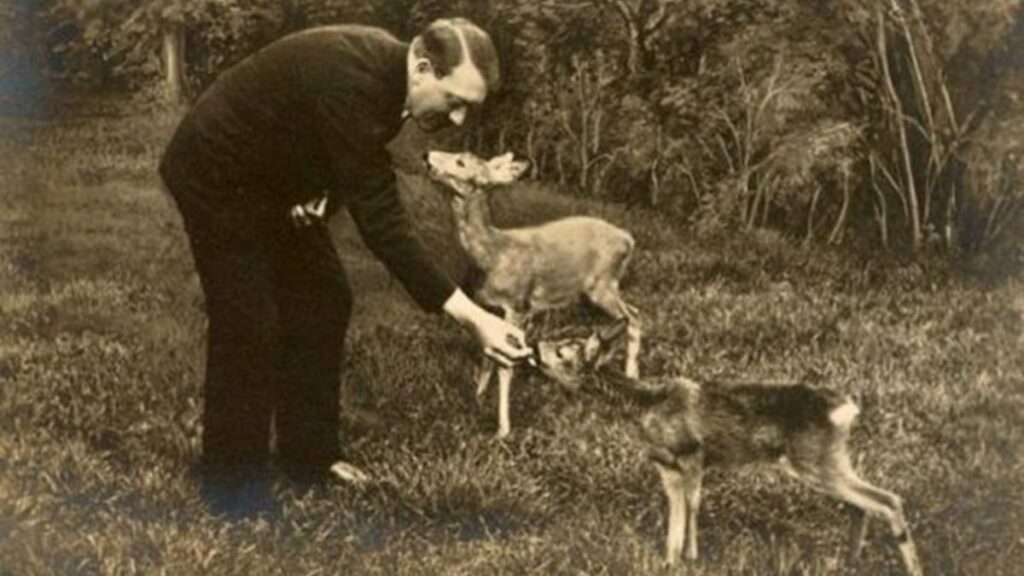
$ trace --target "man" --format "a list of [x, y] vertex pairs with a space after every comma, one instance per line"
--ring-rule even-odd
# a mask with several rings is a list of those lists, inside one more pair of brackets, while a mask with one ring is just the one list
[[302, 479], [322, 479], [339, 456], [338, 423], [340, 359], [353, 297], [323, 219], [346, 205], [366, 243], [425, 311], [443, 311], [470, 329], [489, 355], [507, 365], [529, 356], [520, 330], [477, 306], [435, 267], [413, 232], [398, 195], [386, 144], [396, 135], [404, 118], [411, 118], [427, 131], [464, 122], [468, 108], [481, 104], [500, 82], [496, 50], [487, 34], [464, 19], [436, 21], [407, 46], [380, 29], [354, 26], [333, 26], [299, 32], [270, 44], [220, 76], [181, 122], [160, 164], [162, 178], [181, 212], [204, 293], [209, 320], [200, 475], [207, 501], [225, 511], [247, 506], [248, 490], [264, 485], [272, 420], [285, 472]]

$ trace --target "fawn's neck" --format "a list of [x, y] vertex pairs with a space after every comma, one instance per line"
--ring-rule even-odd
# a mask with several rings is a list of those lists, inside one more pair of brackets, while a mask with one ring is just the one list
[[462, 246], [479, 267], [485, 270], [491, 270], [498, 259], [496, 254], [501, 242], [502, 232], [493, 226], [491, 219], [490, 208], [487, 194], [479, 193], [468, 197], [459, 198], [454, 202], [458, 228], [459, 239]]

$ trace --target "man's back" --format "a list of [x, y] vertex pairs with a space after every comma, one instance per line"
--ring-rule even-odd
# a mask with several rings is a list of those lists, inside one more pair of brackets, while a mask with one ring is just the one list
[[313, 191], [338, 187], [337, 171], [349, 162], [359, 162], [361, 151], [385, 145], [399, 129], [405, 92], [405, 45], [382, 30], [358, 26], [333, 26], [306, 30], [285, 37], [265, 47], [222, 74], [199, 99], [183, 121], [168, 151], [169, 156], [186, 155], [192, 165], [215, 172], [219, 181], [240, 185], [254, 183], [289, 196], [279, 200], [296, 200]]

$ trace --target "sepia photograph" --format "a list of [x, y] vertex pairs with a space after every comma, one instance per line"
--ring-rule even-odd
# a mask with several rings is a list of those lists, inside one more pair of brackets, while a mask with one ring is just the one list
[[1017, 576], [1024, 567], [1024, 0], [0, 0], [0, 575], [388, 575]]

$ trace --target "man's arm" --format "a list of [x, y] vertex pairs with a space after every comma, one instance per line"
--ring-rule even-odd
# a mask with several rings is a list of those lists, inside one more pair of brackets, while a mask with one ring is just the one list
[[321, 130], [345, 193], [345, 202], [365, 243], [374, 254], [400, 282], [413, 299], [425, 310], [437, 312], [456, 289], [454, 283], [436, 267], [413, 228], [399, 196], [396, 180], [382, 131], [375, 123], [374, 110], [360, 110], [357, 102], [334, 98], [321, 98], [318, 104]]
[[472, 331], [487, 354], [504, 365], [528, 357], [530, 353], [522, 331], [481, 308], [473, 302], [445, 275], [437, 269], [419, 238], [414, 232], [398, 193], [396, 180], [385, 142], [370, 138], [364, 142], [358, 142], [359, 133], [374, 134], [372, 129], [360, 126], [361, 122], [352, 118], [369, 118], [343, 102], [322, 100], [319, 105], [328, 146], [342, 177], [349, 181], [347, 204], [362, 237], [371, 250], [399, 280], [405, 289], [422, 308], [429, 311], [444, 311]]

